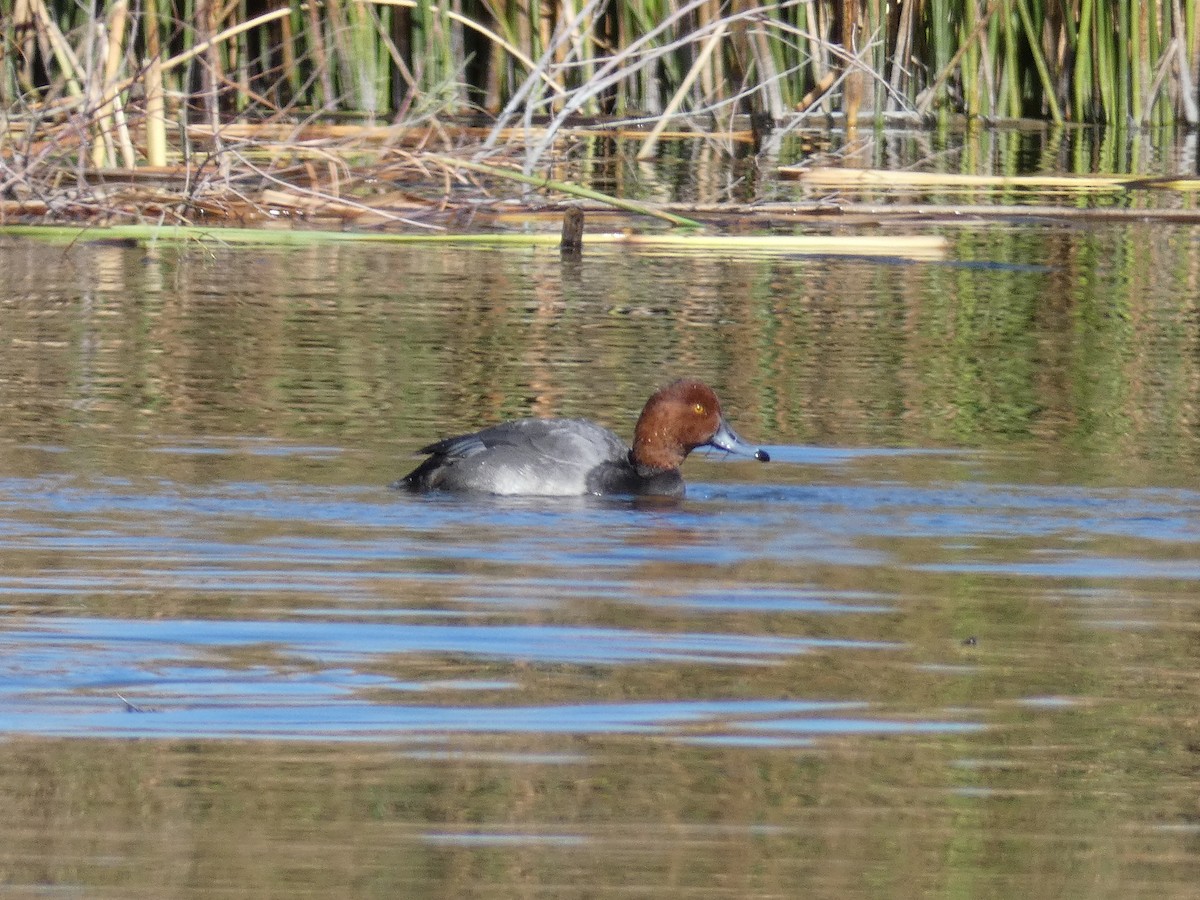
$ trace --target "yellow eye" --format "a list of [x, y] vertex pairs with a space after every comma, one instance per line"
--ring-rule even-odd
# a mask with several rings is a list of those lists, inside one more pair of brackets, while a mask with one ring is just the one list
[[693, 407], [694, 412], [698, 415], [704, 415], [706, 411], [704, 404], [700, 403], [696, 403]]

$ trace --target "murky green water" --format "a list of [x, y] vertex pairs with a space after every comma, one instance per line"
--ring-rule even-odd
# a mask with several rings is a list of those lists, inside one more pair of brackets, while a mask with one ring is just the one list
[[[108, 897], [855, 897], [1193, 897], [1200, 865], [1200, 321], [1200, 254], [1192, 228], [1136, 224], [1071, 230], [1032, 224], [953, 230], [950, 261], [918, 264], [833, 258], [736, 259], [593, 250], [574, 264], [547, 250], [332, 247], [281, 249], [54, 247], [12, 242], [0, 249], [0, 883], [3, 894]], [[689, 459], [689, 498], [680, 505], [410, 497], [386, 490], [428, 440], [518, 414], [590, 415], [627, 435], [649, 391], [680, 374], [710, 380], [740, 433], [771, 448], [774, 462]]]

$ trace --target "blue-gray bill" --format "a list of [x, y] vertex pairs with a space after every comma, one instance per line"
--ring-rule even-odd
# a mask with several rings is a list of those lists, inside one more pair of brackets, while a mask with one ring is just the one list
[[736, 434], [726, 421], [722, 418], [718, 429], [708, 443], [709, 446], [739, 455], [750, 456], [762, 462], [768, 462], [771, 458], [765, 450], [750, 445]]

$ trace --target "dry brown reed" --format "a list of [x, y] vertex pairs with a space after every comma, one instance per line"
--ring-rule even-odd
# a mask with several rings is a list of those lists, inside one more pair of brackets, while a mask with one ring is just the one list
[[[533, 179], [547, 187], [570, 129], [600, 122], [647, 128], [640, 155], [648, 158], [667, 129], [761, 133], [764, 122], [788, 126], [807, 118], [847, 124], [944, 121], [952, 114], [987, 122], [1029, 117], [1136, 127], [1200, 123], [1194, 74], [1200, 54], [1195, 0], [923, 0], [888, 4], [879, 0], [650, 0], [639, 4], [604, 0], [294, 0], [273, 8], [199, 0], [115, 0], [104, 7], [45, 0], [0, 0], [0, 215], [45, 208], [48, 214], [177, 219], [222, 215], [244, 221], [279, 214], [282, 192], [292, 195], [287, 214], [356, 213], [356, 221], [426, 225], [487, 206], [489, 185]], [[490, 173], [453, 165], [448, 160], [486, 158]], [[463, 115], [487, 123], [483, 132], [461, 127]], [[391, 180], [379, 204], [379, 170]]]

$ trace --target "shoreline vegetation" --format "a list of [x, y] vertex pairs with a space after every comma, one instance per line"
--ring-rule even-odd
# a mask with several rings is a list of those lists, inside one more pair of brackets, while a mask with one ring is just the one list
[[[654, 160], [665, 140], [697, 138], [768, 159], [782, 137], [801, 128], [856, 129], [1090, 125], [1164, 130], [1200, 125], [1196, 86], [1200, 47], [1196, 0], [785, 0], [653, 0], [639, 4], [605, 0], [270, 0], [219, 4], [211, 0], [122, 0], [88, 5], [47, 0], [0, 0], [0, 225], [44, 223], [163, 228], [290, 225], [436, 234], [498, 226], [515, 213], [528, 218], [549, 204], [645, 215], [670, 226], [724, 225], [735, 217], [771, 226], [829, 219], [828, 203], [675, 208], [588, 187], [587, 168], [619, 141], [639, 160]], [[779, 170], [809, 188], [871, 195], [929, 189], [968, 194], [967, 206], [989, 191], [1011, 204], [1020, 180], [951, 174], [864, 172], [827, 166]], [[1039, 187], [1075, 200], [1134, 188], [1192, 192], [1193, 182], [1126, 179], [1062, 179]], [[872, 206], [852, 203], [848, 211], [868, 217]]]

